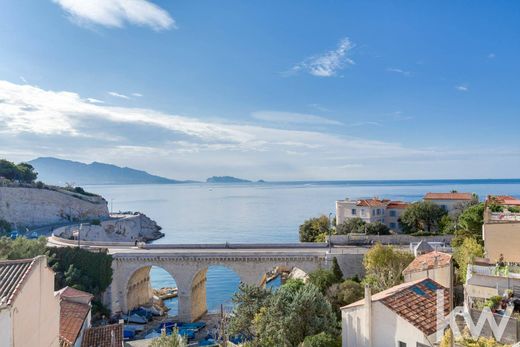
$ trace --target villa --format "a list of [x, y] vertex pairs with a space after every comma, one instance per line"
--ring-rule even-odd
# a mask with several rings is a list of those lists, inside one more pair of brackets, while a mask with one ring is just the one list
[[451, 212], [479, 198], [471, 193], [462, 193], [454, 191], [447, 193], [434, 193], [430, 192], [425, 195], [423, 199], [424, 201], [428, 201], [440, 206], [448, 212]]
[[338, 225], [349, 219], [358, 217], [367, 223], [379, 222], [385, 224], [387, 227], [396, 232], [400, 232], [401, 228], [399, 224], [399, 218], [404, 210], [408, 205], [407, 203], [400, 201], [392, 201], [388, 199], [380, 199], [376, 198], [355, 200], [352, 200], [348, 199], [336, 201], [336, 224]]

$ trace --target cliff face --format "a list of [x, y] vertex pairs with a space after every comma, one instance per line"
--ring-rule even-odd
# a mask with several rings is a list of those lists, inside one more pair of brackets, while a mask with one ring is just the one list
[[[146, 241], [155, 240], [165, 235], [159, 231], [161, 228], [155, 222], [145, 215], [140, 213], [135, 214], [119, 215], [113, 215], [112, 219], [104, 221], [99, 225], [83, 224], [79, 236], [83, 241], [112, 242], [123, 242]], [[78, 225], [61, 227], [53, 232], [56, 236], [68, 239], [78, 237]]]
[[5, 220], [11, 223], [15, 223], [19, 226], [39, 226], [69, 221], [69, 218], [76, 220], [103, 219], [108, 217], [109, 213], [106, 200], [98, 196], [87, 196], [62, 190], [53, 190], [32, 188], [16, 187], [0, 187], [0, 218]]

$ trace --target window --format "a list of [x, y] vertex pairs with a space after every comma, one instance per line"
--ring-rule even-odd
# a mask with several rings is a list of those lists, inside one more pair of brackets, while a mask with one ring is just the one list
[[380, 215], [381, 214], [381, 210], [379, 209], [377, 209], [377, 215]]
[[365, 216], [365, 209], [361, 209], [361, 216]]
[[396, 227], [396, 223], [391, 222], [389, 225], [391, 229], [395, 229]]
[[399, 341], [398, 342], [398, 347], [406, 347], [407, 346], [405, 342]]
[[396, 211], [395, 210], [391, 210], [390, 209], [389, 214], [391, 217], [395, 217], [396, 215]]
[[356, 209], [352, 209], [351, 213], [352, 215], [356, 215]]
[[428, 347], [430, 346], [417, 342], [416, 347]]

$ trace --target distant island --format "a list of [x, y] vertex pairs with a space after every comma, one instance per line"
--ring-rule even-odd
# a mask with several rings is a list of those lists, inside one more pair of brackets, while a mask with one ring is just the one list
[[144, 171], [134, 169], [126, 167], [120, 167], [115, 165], [96, 162], [88, 164], [80, 162], [60, 159], [51, 157], [42, 157], [29, 161], [38, 173], [38, 178], [48, 184], [63, 185], [67, 183], [72, 183], [76, 185], [91, 185], [114, 184], [166, 184], [187, 183], [193, 181], [180, 181], [150, 174]]
[[212, 176], [214, 177], [207, 178], [206, 182], [209, 183], [251, 183], [252, 181], [244, 179], [242, 179], [230, 176]]

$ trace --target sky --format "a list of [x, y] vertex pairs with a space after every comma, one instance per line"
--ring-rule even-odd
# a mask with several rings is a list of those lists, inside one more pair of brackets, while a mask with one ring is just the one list
[[520, 178], [520, 1], [353, 1], [125, 0], [21, 0], [3, 2], [0, 14], [0, 157], [19, 162], [46, 155], [85, 162], [97, 161], [136, 168], [175, 179], [202, 179], [215, 175], [230, 175], [249, 179], [296, 180], [483, 178]]

